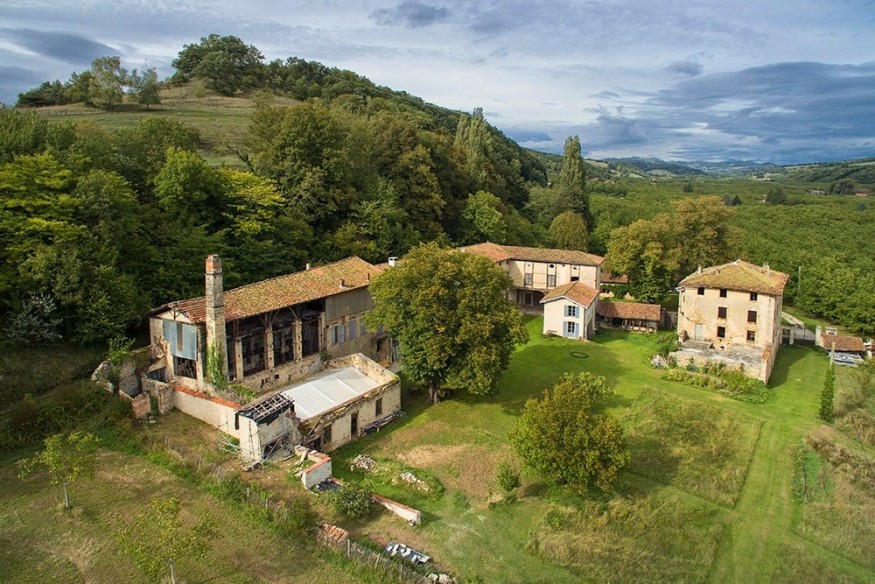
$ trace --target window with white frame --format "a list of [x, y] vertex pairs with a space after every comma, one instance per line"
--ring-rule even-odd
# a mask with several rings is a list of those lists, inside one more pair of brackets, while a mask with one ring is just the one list
[[552, 288], [556, 286], [556, 275], [554, 274], [548, 274], [547, 277], [547, 286], [548, 288]]
[[573, 304], [569, 304], [565, 306], [565, 317], [573, 317], [575, 318], [579, 316], [579, 307]]

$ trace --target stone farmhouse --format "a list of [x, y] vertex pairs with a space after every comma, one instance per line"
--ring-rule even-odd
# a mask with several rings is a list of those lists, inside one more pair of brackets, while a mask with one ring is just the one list
[[[213, 255], [206, 259], [204, 297], [167, 303], [150, 313], [151, 360], [146, 389], [158, 397], [162, 410], [174, 407], [209, 423], [238, 439], [244, 457], [258, 461], [281, 442], [289, 446], [300, 444], [323, 450], [331, 450], [396, 416], [400, 409], [400, 387], [397, 377], [383, 366], [393, 361], [393, 344], [383, 332], [366, 330], [361, 319], [373, 304], [367, 285], [382, 269], [356, 257], [224, 291], [220, 257]], [[262, 395], [243, 407], [225, 381]]]
[[699, 269], [680, 282], [680, 298], [677, 330], [682, 344], [680, 350], [672, 354], [679, 364], [709, 362], [723, 363], [732, 368], [739, 368], [749, 375], [765, 382], [769, 379], [782, 338], [781, 315], [784, 288], [789, 278], [787, 274], [770, 269], [768, 265], [758, 266], [742, 260], [721, 265]]

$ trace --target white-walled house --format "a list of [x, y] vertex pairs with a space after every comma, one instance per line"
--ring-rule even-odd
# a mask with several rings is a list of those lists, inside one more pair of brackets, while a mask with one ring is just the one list
[[549, 291], [541, 300], [544, 310], [544, 317], [543, 334], [548, 335], [553, 335], [582, 340], [588, 340], [595, 334], [595, 314], [599, 295], [599, 291], [579, 281], [575, 281], [558, 286]]

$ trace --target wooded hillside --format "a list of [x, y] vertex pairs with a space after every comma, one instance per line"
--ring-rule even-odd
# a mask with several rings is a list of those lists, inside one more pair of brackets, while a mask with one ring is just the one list
[[[68, 83], [47, 83], [23, 95], [19, 103], [53, 107], [0, 109], [0, 321], [21, 340], [39, 340], [41, 332], [59, 327], [66, 337], [88, 342], [106, 340], [137, 324], [149, 307], [202, 293], [202, 259], [209, 253], [223, 254], [228, 288], [354, 254], [376, 263], [426, 240], [454, 246], [486, 240], [519, 245], [576, 247], [603, 254], [608, 251], [616, 229], [665, 214], [660, 229], [644, 228], [636, 245], [650, 246], [646, 284], [648, 297], [659, 299], [682, 277], [690, 254], [704, 261], [740, 256], [795, 274], [803, 264], [803, 286], [792, 280], [789, 295], [803, 308], [859, 330], [875, 331], [871, 255], [858, 243], [872, 240], [871, 204], [846, 197], [812, 196], [796, 182], [770, 206], [762, 203], [770, 186], [750, 181], [659, 177], [627, 179], [615, 166], [582, 159], [580, 141], [570, 136], [564, 157], [526, 151], [489, 124], [479, 108], [467, 115], [441, 108], [410, 95], [377, 86], [357, 74], [294, 58], [265, 63], [257, 50], [236, 38], [211, 36], [183, 48], [175, 62], [178, 72], [144, 103], [141, 94], [151, 73], [128, 74], [112, 59], [98, 59], [91, 71], [75, 74]], [[688, 206], [686, 215], [721, 224], [684, 223], [672, 209], [674, 200], [722, 194], [727, 213], [708, 213], [710, 200]], [[689, 234], [712, 228], [731, 236], [692, 249]], [[725, 231], [726, 221], [739, 231]]]

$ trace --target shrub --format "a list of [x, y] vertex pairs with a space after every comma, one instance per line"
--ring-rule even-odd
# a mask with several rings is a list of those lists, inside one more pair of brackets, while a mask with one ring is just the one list
[[519, 472], [513, 469], [508, 463], [504, 462], [499, 465], [497, 476], [499, 486], [506, 495], [512, 492], [520, 486], [520, 479]]
[[762, 381], [748, 377], [742, 371], [726, 369], [724, 364], [706, 364], [700, 371], [694, 364], [689, 364], [685, 369], [675, 368], [669, 370], [663, 375], [663, 379], [682, 383], [715, 391], [737, 400], [757, 404], [765, 403], [772, 394]]
[[336, 511], [346, 517], [351, 518], [360, 518], [369, 517], [373, 512], [372, 494], [368, 489], [352, 483], [346, 483], [337, 490], [331, 493], [332, 502]]
[[827, 370], [821, 395], [821, 400], [819, 412], [819, 416], [823, 421], [832, 422], [834, 418], [835, 375], [835, 367], [831, 364]]

